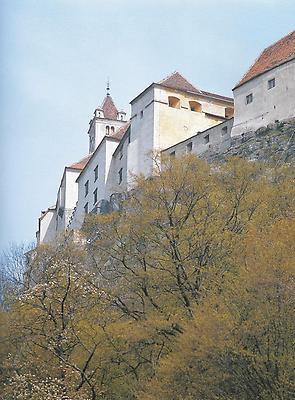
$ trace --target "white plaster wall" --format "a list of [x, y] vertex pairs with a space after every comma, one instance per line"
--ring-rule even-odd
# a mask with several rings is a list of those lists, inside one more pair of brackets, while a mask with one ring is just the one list
[[[145, 175], [151, 174], [152, 162], [150, 158], [150, 152], [157, 147], [157, 143], [155, 141], [157, 126], [155, 122], [154, 107], [154, 87], [151, 87], [149, 90], [132, 103], [131, 108], [130, 142], [127, 148], [127, 186], [131, 186], [133, 181], [132, 174], [138, 174], [142, 173]], [[142, 118], [141, 116], [141, 112], [143, 112]]]
[[[295, 59], [264, 73], [257, 77], [237, 88], [233, 90], [235, 107], [234, 126], [232, 132], [232, 136], [236, 136], [248, 131], [256, 130], [260, 127], [265, 126], [277, 120], [284, 120], [295, 116]], [[273, 89], [268, 89], [268, 80], [275, 78], [276, 85]], [[246, 105], [246, 96], [253, 93], [253, 102]]]
[[[109, 171], [107, 176], [106, 187], [106, 200], [114, 193], [121, 193], [127, 190], [127, 160], [128, 150], [129, 144], [128, 135], [130, 135], [130, 130], [128, 130], [128, 133], [120, 143], [113, 154], [110, 161]], [[122, 167], [122, 181], [119, 185], [119, 172]]]
[[64, 229], [66, 229], [69, 223], [72, 214], [77, 202], [78, 198], [78, 184], [76, 181], [81, 171], [79, 170], [75, 170], [70, 168], [66, 168], [65, 171], [65, 201], [64, 205], [65, 209], [64, 218]]
[[53, 240], [54, 240], [56, 234], [55, 223], [55, 217], [56, 215], [55, 210], [50, 210], [50, 209], [46, 211], [44, 215], [40, 217], [39, 222], [39, 230], [37, 234], [37, 243], [38, 245], [42, 243], [48, 243]]
[[[98, 200], [96, 204], [103, 199], [108, 199], [106, 187], [107, 179], [112, 158], [112, 156], [119, 142], [109, 138], [105, 138], [101, 143], [84, 169], [77, 180], [78, 184], [78, 202], [69, 227], [72, 229], [79, 229], [82, 225], [85, 216], [84, 207], [88, 202], [88, 211], [91, 212], [95, 208], [94, 197], [94, 192], [97, 188], [97, 196]], [[89, 180], [89, 190], [87, 195], [85, 195], [85, 183]], [[98, 167], [98, 178], [95, 182], [95, 177], [94, 170], [97, 165]]]

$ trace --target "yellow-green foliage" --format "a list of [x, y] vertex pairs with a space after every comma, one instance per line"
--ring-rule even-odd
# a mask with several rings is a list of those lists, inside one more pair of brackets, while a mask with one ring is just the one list
[[106, 399], [176, 400], [257, 399], [289, 400], [294, 398], [294, 336], [295, 200], [294, 167], [286, 165], [278, 167], [233, 159], [222, 165], [211, 166], [191, 156], [176, 160], [156, 159], [152, 178], [135, 177], [136, 185], [120, 212], [104, 215], [88, 216], [83, 227], [84, 242], [78, 244], [68, 238], [51, 246], [38, 248], [27, 272], [27, 289], [8, 311], [0, 315], [4, 328], [1, 334], [0, 353], [3, 359], [1, 374], [5, 399], [87, 400]]

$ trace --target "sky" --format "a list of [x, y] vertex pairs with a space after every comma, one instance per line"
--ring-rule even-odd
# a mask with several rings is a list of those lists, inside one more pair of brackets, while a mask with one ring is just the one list
[[129, 102], [152, 82], [156, 82], [177, 70], [198, 88], [231, 97], [231, 89], [263, 49], [295, 29], [295, 0], [102, 0], [0, 0], [0, 94], [0, 148], [1, 166], [0, 249], [6, 249], [10, 243], [32, 242], [35, 238], [39, 213], [55, 203], [57, 192], [65, 166], [81, 159], [88, 151], [88, 124], [95, 108], [100, 105], [105, 95], [106, 81], [110, 78], [111, 94], [118, 107], [130, 112]]

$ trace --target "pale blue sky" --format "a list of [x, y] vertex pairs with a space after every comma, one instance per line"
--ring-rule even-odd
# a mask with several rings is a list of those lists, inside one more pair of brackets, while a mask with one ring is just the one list
[[231, 89], [263, 48], [295, 29], [295, 0], [289, 0], [125, 0], [1, 0], [1, 64], [0, 68], [1, 90], [0, 106], [1, 136], [1, 193], [2, 197], [0, 247], [4, 248], [11, 242], [30, 241], [34, 239], [40, 210], [54, 204], [58, 187], [64, 167], [86, 155], [88, 150], [87, 130], [94, 108], [100, 104], [104, 96], [107, 76], [111, 78], [111, 93], [117, 105], [129, 111], [129, 101], [148, 85], [177, 70], [199, 88], [225, 95], [231, 95]]

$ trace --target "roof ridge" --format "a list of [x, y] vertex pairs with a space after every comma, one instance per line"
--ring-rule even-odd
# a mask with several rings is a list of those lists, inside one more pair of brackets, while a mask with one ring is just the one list
[[180, 73], [177, 71], [175, 71], [169, 75], [165, 78], [158, 82], [158, 84], [163, 86], [172, 88], [173, 89], [187, 91], [187, 92], [202, 93], [202, 91], [196, 87], [187, 79]]

